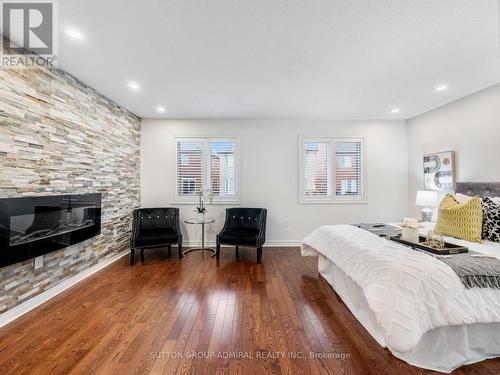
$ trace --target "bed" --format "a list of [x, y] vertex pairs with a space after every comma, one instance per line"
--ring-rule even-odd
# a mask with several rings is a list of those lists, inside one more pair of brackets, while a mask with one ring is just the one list
[[[405, 247], [359, 228], [347, 225], [323, 226], [305, 238], [301, 248], [303, 256], [318, 256], [318, 272], [333, 288], [353, 314], [380, 345], [389, 349], [396, 357], [418, 367], [448, 373], [461, 366], [500, 356], [500, 289], [476, 288], [466, 289], [451, 268], [434, 257]], [[457, 183], [456, 192], [468, 195], [500, 197], [500, 183]], [[480, 245], [446, 237], [447, 242], [468, 246], [471, 250], [500, 259], [500, 244], [486, 241]], [[421, 234], [426, 234], [431, 226], [421, 229]]]

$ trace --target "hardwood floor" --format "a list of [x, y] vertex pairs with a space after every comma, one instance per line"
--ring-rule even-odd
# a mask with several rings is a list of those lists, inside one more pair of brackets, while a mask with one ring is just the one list
[[[166, 258], [166, 250], [147, 251], [145, 264], [129, 265], [129, 258], [125, 257], [28, 314], [0, 330], [0, 374], [271, 374], [433, 374], [404, 363], [379, 346], [356, 320], [325, 281], [317, 275], [316, 258], [302, 258], [297, 248], [264, 248], [262, 265], [255, 264], [255, 249], [240, 249], [240, 261], [235, 260], [234, 250], [222, 249], [220, 263], [206, 254], [192, 253], [179, 262], [174, 249], [171, 260]], [[500, 374], [500, 358], [464, 367], [453, 374]]]

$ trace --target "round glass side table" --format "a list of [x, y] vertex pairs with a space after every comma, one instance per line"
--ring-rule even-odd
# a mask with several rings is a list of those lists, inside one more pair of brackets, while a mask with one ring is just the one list
[[212, 253], [211, 256], [215, 256], [216, 254], [216, 250], [212, 248], [206, 247], [205, 246], [205, 224], [210, 224], [215, 222], [215, 218], [206, 218], [202, 219], [196, 218], [190, 218], [183, 221], [187, 224], [200, 225], [201, 225], [202, 237], [202, 242], [201, 247], [197, 247], [189, 248], [184, 251], [183, 252], [183, 256], [190, 252], [195, 251], [207, 251]]

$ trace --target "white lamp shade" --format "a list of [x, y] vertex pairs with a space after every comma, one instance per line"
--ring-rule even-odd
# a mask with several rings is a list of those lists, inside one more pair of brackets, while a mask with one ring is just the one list
[[427, 190], [419, 190], [417, 193], [416, 199], [415, 201], [415, 205], [421, 207], [435, 207], [437, 204], [438, 197], [438, 193], [437, 191]]

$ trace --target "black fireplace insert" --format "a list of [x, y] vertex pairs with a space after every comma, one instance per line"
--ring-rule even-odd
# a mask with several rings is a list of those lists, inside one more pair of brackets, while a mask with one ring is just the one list
[[96, 193], [82, 194], [21, 197], [0, 199], [0, 267], [16, 263], [42, 255], [77, 243], [98, 235], [101, 229], [101, 193]]

